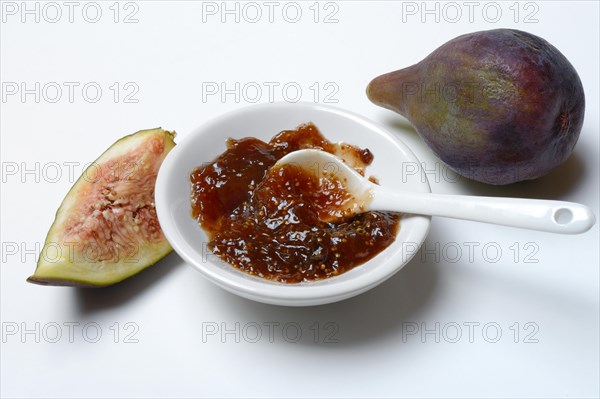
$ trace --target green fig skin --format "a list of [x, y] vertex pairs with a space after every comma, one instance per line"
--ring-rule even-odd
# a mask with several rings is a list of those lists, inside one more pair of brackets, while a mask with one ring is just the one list
[[416, 65], [380, 76], [371, 81], [367, 88], [367, 96], [375, 104], [399, 113], [410, 121], [422, 138], [441, 160], [462, 176], [488, 184], [501, 185], [539, 178], [568, 159], [577, 141], [583, 124], [585, 103], [583, 86], [577, 72], [564, 55], [547, 41], [530, 33], [509, 29], [498, 29], [462, 35], [444, 44]]

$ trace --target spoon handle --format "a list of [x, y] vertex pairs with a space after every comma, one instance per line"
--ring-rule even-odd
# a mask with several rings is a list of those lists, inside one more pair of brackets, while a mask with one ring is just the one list
[[393, 192], [379, 186], [373, 186], [373, 199], [369, 206], [372, 210], [388, 210], [416, 214], [447, 217], [529, 229], [555, 233], [574, 234], [582, 233], [590, 229], [595, 223], [595, 216], [589, 207], [581, 204], [561, 201], [512, 198], [503, 198], [472, 196], [440, 195], [442, 194]]

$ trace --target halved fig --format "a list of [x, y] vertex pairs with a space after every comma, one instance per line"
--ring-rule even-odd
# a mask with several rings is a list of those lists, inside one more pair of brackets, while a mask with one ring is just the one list
[[167, 154], [175, 145], [175, 133], [156, 128], [142, 131], [126, 136], [116, 142], [85, 170], [67, 194], [57, 212], [55, 220], [48, 233], [34, 274], [26, 280], [35, 284], [92, 287], [108, 286], [121, 281], [137, 273], [165, 257], [172, 249], [162, 232], [157, 217], [154, 204], [154, 187], [159, 167]]

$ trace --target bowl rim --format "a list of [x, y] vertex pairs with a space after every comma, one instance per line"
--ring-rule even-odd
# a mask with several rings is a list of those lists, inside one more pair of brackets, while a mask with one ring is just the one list
[[[180, 156], [185, 146], [211, 131], [215, 127], [232, 118], [238, 118], [257, 113], [283, 111], [291, 109], [330, 113], [349, 119], [383, 136], [406, 154], [406, 161], [414, 162], [420, 173], [422, 168], [418, 159], [409, 147], [380, 125], [359, 114], [335, 106], [304, 102], [289, 103], [285, 102], [274, 102], [246, 106], [230, 111], [209, 120], [194, 129], [187, 135], [168, 154], [160, 167], [155, 186], [155, 202], [158, 219], [165, 236], [175, 251], [190, 265], [215, 284], [231, 292], [246, 298], [265, 303], [292, 306], [300, 306], [315, 305], [334, 302], [355, 296], [372, 288], [386, 280], [405, 266], [414, 255], [406, 256], [400, 263], [393, 257], [384, 261], [378, 269], [351, 279], [333, 281], [339, 277], [333, 277], [313, 282], [290, 284], [273, 282], [262, 278], [248, 275], [236, 269], [226, 272], [218, 267], [212, 267], [209, 260], [199, 262], [187, 249], [187, 243], [183, 242], [175, 218], [171, 216], [167, 185], [175, 172]], [[406, 215], [416, 220], [416, 224], [409, 233], [409, 239], [420, 246], [428, 235], [431, 222], [431, 216]], [[421, 173], [421, 191], [432, 192], [425, 173]], [[397, 265], [387, 265], [394, 260]]]

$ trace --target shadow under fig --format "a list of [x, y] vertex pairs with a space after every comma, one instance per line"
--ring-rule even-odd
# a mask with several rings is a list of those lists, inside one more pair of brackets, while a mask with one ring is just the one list
[[502, 186], [496, 186], [461, 178], [457, 181], [465, 190], [465, 194], [487, 196], [510, 197], [517, 197], [539, 199], [552, 199], [559, 200], [563, 197], [568, 195], [573, 189], [579, 185], [586, 173], [585, 164], [576, 150], [565, 162], [554, 169], [546, 175], [534, 180], [524, 181], [514, 183]]
[[388, 126], [403, 133], [412, 134], [416, 136], [420, 136], [414, 127], [407, 119], [403, 117], [398, 115], [387, 119], [383, 124], [384, 126]]
[[139, 273], [123, 281], [111, 286], [100, 288], [75, 288], [74, 292], [77, 309], [81, 314], [86, 314], [117, 307], [123, 305], [133, 299], [140, 296], [142, 292], [147, 290], [174, 270], [182, 265], [181, 258], [173, 251], [160, 261]]

